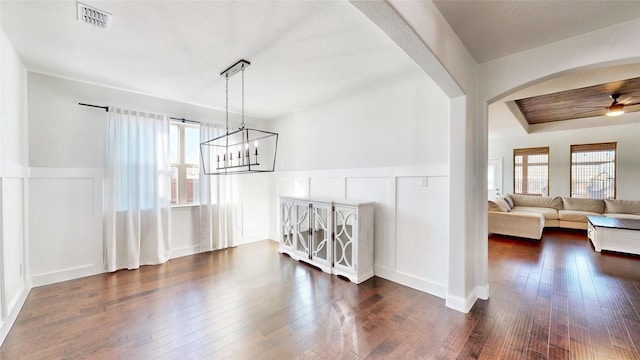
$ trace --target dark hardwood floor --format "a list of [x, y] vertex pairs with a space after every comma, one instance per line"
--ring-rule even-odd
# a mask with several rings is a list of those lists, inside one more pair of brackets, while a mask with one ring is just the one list
[[542, 242], [492, 236], [489, 240], [489, 270], [491, 297], [489, 301], [478, 301], [470, 313], [464, 314], [446, 308], [442, 299], [378, 278], [356, 285], [326, 274], [277, 253], [277, 243], [264, 241], [222, 251], [174, 259], [163, 265], [89, 277], [33, 289], [15, 325], [0, 349], [1, 359], [306, 359], [364, 359], [640, 359], [640, 257], [609, 253], [597, 254], [588, 243], [584, 232], [546, 230]]

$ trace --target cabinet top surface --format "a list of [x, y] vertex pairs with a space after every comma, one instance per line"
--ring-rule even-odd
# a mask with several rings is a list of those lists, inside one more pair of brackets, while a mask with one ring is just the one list
[[368, 201], [349, 199], [323, 198], [325, 197], [307, 197], [285, 196], [280, 196], [280, 200], [289, 200], [311, 202], [315, 202], [331, 204], [338, 205], [346, 205], [355, 206], [372, 205], [376, 203], [372, 201]]
[[640, 220], [615, 218], [599, 216], [587, 216], [588, 220], [593, 226], [598, 227], [617, 228], [621, 229], [636, 230], [640, 230]]

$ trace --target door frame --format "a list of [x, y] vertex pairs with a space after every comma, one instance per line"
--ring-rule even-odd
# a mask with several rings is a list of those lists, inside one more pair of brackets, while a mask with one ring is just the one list
[[492, 199], [499, 196], [503, 194], [504, 189], [503, 178], [503, 157], [498, 157], [496, 158], [488, 158], [487, 171], [488, 175], [492, 164], [494, 165], [494, 175], [495, 189], [488, 189], [488, 198]]

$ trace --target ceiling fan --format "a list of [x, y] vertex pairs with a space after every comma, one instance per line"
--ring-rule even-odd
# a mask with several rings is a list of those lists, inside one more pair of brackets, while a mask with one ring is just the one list
[[628, 106], [639, 105], [640, 103], [630, 103], [626, 104], [617, 101], [618, 99], [621, 95], [617, 93], [615, 93], [610, 95], [610, 97], [613, 101], [611, 105], [607, 107], [606, 116], [617, 116], [621, 115], [625, 113], [624, 108], [626, 106]]
[[609, 95], [609, 97], [613, 102], [608, 106], [597, 106], [575, 107], [573, 108], [586, 109], [583, 111], [571, 114], [574, 116], [586, 114], [595, 115], [594, 112], [598, 112], [601, 116], [604, 109], [604, 115], [612, 117], [619, 116], [624, 114], [627, 112], [639, 111], [637, 108], [631, 109], [627, 109], [630, 107], [640, 105], [640, 102], [630, 102], [636, 97], [631, 95], [631, 93], [624, 94], [625, 98], [621, 100], [619, 99], [624, 95], [618, 92], [614, 92]]

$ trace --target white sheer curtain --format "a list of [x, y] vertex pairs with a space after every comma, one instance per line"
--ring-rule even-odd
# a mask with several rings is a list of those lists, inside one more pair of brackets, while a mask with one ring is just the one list
[[[200, 251], [206, 251], [215, 250], [233, 246], [235, 241], [240, 238], [242, 229], [241, 207], [238, 192], [239, 175], [203, 175], [204, 167], [201, 167], [200, 176]], [[207, 141], [225, 133], [225, 129], [214, 125], [202, 123], [200, 130], [201, 142]], [[209, 152], [202, 152], [203, 163], [211, 164]]]
[[104, 227], [106, 263], [108, 272], [120, 269], [135, 269], [141, 265], [158, 264], [167, 261], [170, 257], [170, 189], [169, 148], [169, 122], [165, 116], [155, 115], [126, 110], [111, 108], [109, 112], [106, 160], [106, 173], [104, 202], [105, 214]]

